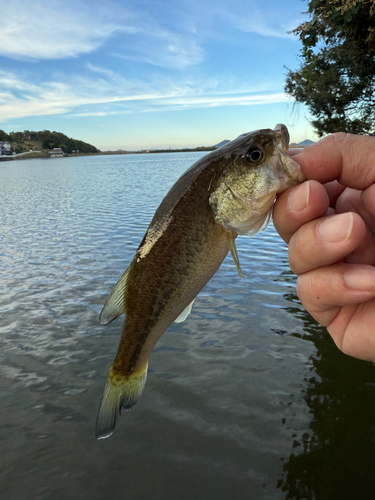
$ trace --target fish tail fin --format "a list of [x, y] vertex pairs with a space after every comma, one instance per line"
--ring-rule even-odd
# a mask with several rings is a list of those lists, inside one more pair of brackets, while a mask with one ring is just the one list
[[121, 415], [121, 409], [130, 410], [139, 400], [143, 391], [147, 376], [147, 366], [143, 371], [134, 373], [125, 377], [118, 374], [114, 374], [112, 366], [108, 375], [102, 399], [97, 418], [95, 435], [97, 440], [107, 438], [113, 434], [116, 424], [118, 416]]

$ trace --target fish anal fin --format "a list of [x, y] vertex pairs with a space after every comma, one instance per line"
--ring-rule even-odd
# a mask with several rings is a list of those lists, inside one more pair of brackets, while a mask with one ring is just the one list
[[95, 435], [98, 440], [107, 438], [113, 434], [116, 424], [118, 418], [121, 414], [121, 409], [130, 410], [136, 404], [141, 397], [147, 376], [147, 367], [141, 372], [135, 373], [123, 378], [115, 377], [109, 373], [106, 383], [102, 399], [97, 418]]
[[190, 313], [192, 309], [193, 304], [195, 300], [194, 298], [193, 300], [180, 314], [175, 320], [174, 322], [176, 323], [180, 323], [184, 321]]
[[115, 319], [126, 312], [125, 309], [125, 296], [126, 292], [129, 269], [129, 267], [123, 274], [119, 280], [114, 287], [108, 298], [105, 303], [99, 317], [99, 320], [102, 325], [107, 325]]
[[243, 278], [238, 255], [235, 243], [235, 237], [233, 232], [227, 230], [226, 233], [227, 241], [228, 239], [229, 249], [231, 254], [234, 262], [241, 278]]

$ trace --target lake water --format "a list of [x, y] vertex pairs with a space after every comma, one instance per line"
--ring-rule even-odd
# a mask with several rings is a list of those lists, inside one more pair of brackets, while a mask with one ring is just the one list
[[121, 330], [121, 317], [106, 327], [100, 325], [97, 317], [110, 290], [130, 262], [157, 206], [176, 178], [200, 157], [201, 153], [160, 154], [108, 156], [0, 162], [0, 498], [6, 500], [104, 500], [111, 498], [130, 500], [172, 500], [375, 499], [375, 365], [347, 357], [336, 349], [326, 331], [315, 323], [300, 304], [295, 293], [295, 277], [288, 268], [287, 248], [272, 227], [254, 238], [240, 237], [236, 241], [244, 277], [241, 281], [230, 256], [199, 295], [186, 322], [172, 325], [158, 343], [151, 357], [145, 395], [132, 411], [123, 413], [112, 438], [96, 442], [93, 430], [107, 372], [116, 352]]

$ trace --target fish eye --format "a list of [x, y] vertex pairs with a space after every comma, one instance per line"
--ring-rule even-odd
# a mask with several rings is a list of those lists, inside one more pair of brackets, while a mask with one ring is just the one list
[[250, 163], [256, 163], [260, 162], [263, 158], [264, 156], [264, 152], [262, 147], [258, 146], [253, 146], [253, 147], [249, 149], [245, 156], [246, 160]]

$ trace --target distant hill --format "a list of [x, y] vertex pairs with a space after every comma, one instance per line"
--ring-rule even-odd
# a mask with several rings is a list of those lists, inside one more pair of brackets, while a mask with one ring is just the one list
[[302, 147], [307, 146], [314, 143], [314, 141], [307, 139], [299, 143], [293, 143], [289, 145], [292, 147]]
[[223, 146], [224, 146], [230, 142], [229, 140], [224, 140], [219, 143], [215, 145], [214, 146], [215, 149], [219, 148]]
[[42, 151], [43, 154], [54, 148], [60, 148], [67, 154], [78, 153], [99, 153], [100, 151], [94, 146], [83, 141], [71, 138], [59, 132], [46, 130], [35, 132], [37, 131], [11, 132], [8, 134], [1, 130], [0, 131], [0, 141], [6, 141], [10, 143], [14, 152], [19, 153], [29, 151], [30, 149]]

